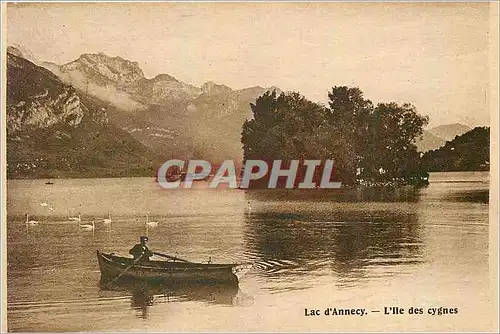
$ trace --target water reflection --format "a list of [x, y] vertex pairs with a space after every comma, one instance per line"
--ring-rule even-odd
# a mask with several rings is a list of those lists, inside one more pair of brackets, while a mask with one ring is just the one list
[[273, 189], [273, 191], [265, 190], [250, 190], [245, 193], [249, 200], [266, 201], [280, 200], [293, 201], [297, 200], [304, 201], [302, 200], [314, 201], [319, 199], [337, 202], [385, 202], [389, 203], [398, 202], [414, 202], [418, 201], [420, 191], [423, 189], [413, 186], [389, 186], [385, 187], [361, 187], [353, 189], [344, 188], [338, 189]]
[[396, 266], [417, 264], [422, 261], [424, 243], [421, 238], [420, 226], [415, 212], [403, 212], [395, 210], [369, 212], [363, 215], [358, 212], [346, 210], [342, 211], [338, 210], [317, 215], [303, 213], [299, 215], [284, 214], [280, 212], [255, 212], [247, 216], [245, 239], [247, 252], [257, 260], [257, 265], [264, 276], [270, 277], [298, 275], [305, 276], [327, 269], [331, 270], [334, 275], [343, 279], [358, 279], [367, 275], [370, 270], [382, 266]]
[[478, 189], [476, 190], [469, 190], [457, 191], [449, 194], [446, 199], [451, 202], [465, 202], [489, 204], [489, 191], [487, 188], [486, 190], [482, 189]]
[[110, 284], [101, 280], [99, 285], [102, 292], [117, 292], [122, 296], [130, 296], [130, 305], [132, 309], [136, 310], [137, 317], [144, 318], [148, 317], [149, 309], [152, 305], [172, 302], [189, 301], [193, 301], [221, 305], [233, 305], [237, 294], [238, 294], [239, 288], [237, 284], [154, 284], [141, 281], [119, 280]]
[[132, 290], [131, 303], [131, 308], [137, 310], [137, 316], [144, 319], [148, 317], [148, 308], [153, 305], [154, 295], [150, 289], [146, 288], [138, 288]]

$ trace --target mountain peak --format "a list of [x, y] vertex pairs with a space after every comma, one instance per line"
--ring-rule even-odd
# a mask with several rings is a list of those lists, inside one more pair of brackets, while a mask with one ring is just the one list
[[12, 44], [7, 47], [7, 52], [16, 56], [21, 57], [28, 60], [33, 63], [38, 63], [36, 62], [34, 57], [30, 50], [29, 50], [23, 46], [18, 44]]
[[7, 49], [7, 53], [9, 53], [18, 57], [23, 57], [24, 59], [24, 56], [20, 50], [14, 46], [8, 46]]
[[202, 85], [201, 89], [208, 95], [215, 95], [223, 93], [229, 93], [233, 91], [231, 88], [225, 85], [221, 84], [216, 84], [215, 82], [211, 81], [207, 81]]
[[170, 82], [174, 82], [178, 83], [179, 81], [179, 80], [172, 76], [167, 74], [160, 74], [156, 76], [152, 79], [155, 82], [163, 81]]
[[109, 56], [102, 52], [97, 53], [87, 53], [83, 54], [76, 60], [62, 66], [65, 71], [78, 70], [95, 76], [99, 76], [105, 79], [116, 83], [120, 85], [128, 85], [144, 78], [144, 74], [138, 63], [127, 60], [118, 56], [114, 57]]

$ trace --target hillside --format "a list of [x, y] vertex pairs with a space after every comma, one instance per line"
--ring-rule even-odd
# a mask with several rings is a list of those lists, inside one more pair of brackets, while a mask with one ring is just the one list
[[450, 124], [442, 125], [429, 129], [428, 131], [435, 136], [443, 139], [446, 141], [450, 141], [454, 139], [455, 137], [463, 134], [471, 130], [471, 128], [465, 125], [457, 123], [453, 123], [455, 124]]
[[126, 132], [109, 123], [105, 104], [93, 101], [70, 85], [63, 83], [58, 77], [48, 70], [38, 66], [14, 53], [7, 52], [7, 101], [6, 105], [7, 151], [7, 174], [8, 178], [65, 177], [95, 177], [144, 175], [153, 176], [160, 160], [156, 155]]
[[490, 156], [490, 129], [487, 127], [477, 127], [465, 133], [448, 142], [442, 147], [436, 150], [430, 151], [424, 154], [422, 158], [423, 163], [429, 171], [472, 171], [489, 170]]
[[436, 149], [444, 145], [446, 141], [445, 140], [441, 138], [436, 136], [429, 131], [428, 130], [424, 130], [422, 135], [421, 138], [417, 138], [416, 142], [417, 150], [420, 152], [426, 152], [430, 150]]

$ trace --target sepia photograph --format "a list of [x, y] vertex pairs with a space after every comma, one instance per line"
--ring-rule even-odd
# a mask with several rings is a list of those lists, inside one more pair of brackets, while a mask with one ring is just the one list
[[2, 160], [2, 305], [1, 332], [498, 332], [498, 2], [201, 2], [2, 2]]

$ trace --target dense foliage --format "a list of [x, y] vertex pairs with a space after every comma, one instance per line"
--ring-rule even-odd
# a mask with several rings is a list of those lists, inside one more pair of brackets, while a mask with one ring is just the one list
[[332, 88], [328, 95], [330, 103], [328, 107], [309, 101], [298, 93], [267, 93], [258, 98], [251, 106], [254, 118], [243, 124], [242, 140], [245, 160], [250, 159], [272, 160], [277, 159], [288, 161], [294, 159], [334, 159], [336, 178], [345, 185], [364, 184], [387, 184], [391, 183], [404, 184], [421, 184], [427, 182], [427, 173], [423, 171], [415, 144], [415, 139], [422, 135], [423, 127], [428, 123], [428, 118], [417, 114], [415, 107], [409, 104], [381, 103], [374, 106], [370, 100], [365, 99], [360, 89], [342, 86]]
[[451, 141], [446, 142], [444, 146], [436, 150], [426, 152], [422, 158], [423, 164], [429, 171], [468, 171], [489, 170], [489, 165], [490, 129], [487, 127], [477, 127], [461, 135], [456, 137]]

